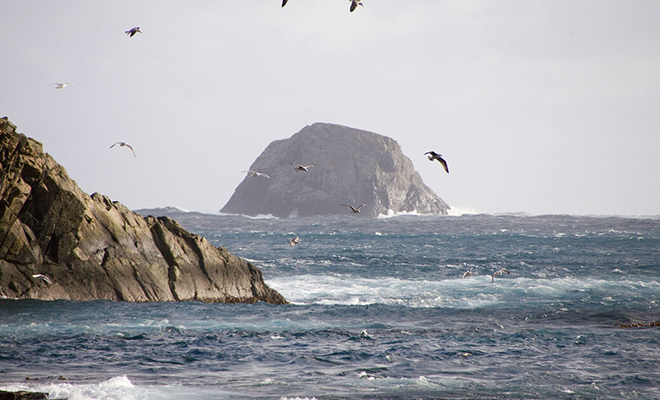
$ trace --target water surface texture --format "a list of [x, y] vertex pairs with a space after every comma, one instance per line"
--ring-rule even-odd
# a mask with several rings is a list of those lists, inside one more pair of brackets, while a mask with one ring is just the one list
[[[268, 283], [292, 303], [284, 307], [265, 304], [144, 303], [0, 300], [0, 389], [48, 391], [52, 398], [89, 399], [335, 399], [352, 398], [375, 399], [517, 399], [660, 399], [660, 327], [623, 328], [618, 325], [637, 323], [647, 324], [660, 320], [660, 218], [485, 215], [454, 217], [403, 216], [373, 220], [351, 215], [287, 220], [191, 214], [180, 221], [188, 229], [260, 266]], [[286, 243], [297, 234], [302, 242], [294, 248]], [[490, 275], [501, 268], [510, 271], [494, 278]], [[472, 267], [473, 276], [462, 277]]]

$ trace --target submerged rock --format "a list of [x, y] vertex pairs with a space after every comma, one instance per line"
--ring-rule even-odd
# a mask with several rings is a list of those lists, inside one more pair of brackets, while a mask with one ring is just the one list
[[[428, 187], [424, 184], [421, 177], [415, 170], [411, 161], [404, 154], [396, 141], [388, 137], [343, 126], [323, 123], [316, 123], [304, 128], [290, 138], [272, 142], [255, 161], [249, 169], [266, 174], [271, 178], [247, 176], [220, 212], [249, 215], [270, 214], [280, 217], [351, 213], [350, 209], [341, 204], [358, 206], [366, 202], [358, 214], [373, 217], [391, 212], [416, 212], [422, 214], [446, 214], [450, 207]], [[305, 172], [293, 169], [295, 164], [314, 165]]]
[[254, 302], [261, 301], [278, 304], [287, 303], [283, 297], [265, 284], [260, 270], [250, 263], [229, 253], [225, 248], [214, 247], [205, 238], [188, 232], [175, 221], [166, 217], [144, 217], [132, 212], [123, 205], [97, 193], [90, 196], [84, 193], [51, 156], [43, 152], [41, 143], [15, 132], [16, 127], [5, 118], [0, 119], [0, 289], [0, 296], [14, 298], [90, 300], [105, 299], [137, 302], [156, 301]]

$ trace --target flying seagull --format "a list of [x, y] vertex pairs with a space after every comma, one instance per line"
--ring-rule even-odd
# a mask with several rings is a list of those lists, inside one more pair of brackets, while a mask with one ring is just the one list
[[289, 245], [293, 247], [300, 244], [300, 240], [298, 236], [297, 236], [288, 242]]
[[139, 27], [135, 27], [127, 31], [124, 32], [128, 35], [130, 36], [128, 37], [132, 37], [137, 33], [142, 33]]
[[282, 6], [283, 8], [286, 4], [288, 0], [283, 0], [282, 2]]
[[503, 274], [503, 273], [510, 274], [510, 272], [505, 268], [501, 268], [492, 274], [492, 278], [491, 283], [493, 283], [496, 276], [499, 276]]
[[428, 153], [428, 159], [431, 161], [437, 160], [441, 163], [447, 173], [449, 173], [448, 167], [446, 161], [443, 159], [441, 154], [435, 153], [434, 151], [430, 151], [424, 154], [427, 155]]
[[51, 279], [47, 276], [42, 274], [33, 274], [32, 277], [35, 278], [40, 278], [45, 282], [49, 284], [53, 284], [52, 283]]
[[291, 163], [291, 165], [294, 165], [294, 170], [299, 171], [307, 172], [309, 168], [314, 167], [314, 165], [309, 165], [303, 166], [305, 165]]
[[462, 276], [462, 278], [466, 278], [466, 277], [474, 275], [472, 271], [473, 269], [473, 267], [470, 267], [469, 270], [466, 271]]
[[67, 87], [68, 86], [73, 86], [73, 84], [71, 83], [65, 82], [61, 83], [59, 82], [54, 84], [56, 90], [57, 89], [63, 89]]
[[352, 12], [356, 9], [357, 5], [363, 6], [361, 0], [349, 0], [351, 1], [350, 12]]
[[351, 205], [343, 204], [340, 205], [343, 206], [349, 207], [352, 213], [360, 213], [360, 208], [366, 205], [366, 203], [364, 203], [359, 206], [355, 207]]
[[128, 147], [132, 152], [135, 157], [136, 157], [136, 155], [134, 149], [128, 143], [124, 142], [117, 142], [111, 146], [109, 147], [112, 148], [116, 145], [119, 144], [120, 147]]
[[252, 170], [248, 170], [250, 171], [244, 171], [242, 172], [247, 172], [253, 177], [264, 177], [268, 179], [272, 179], [269, 175]]

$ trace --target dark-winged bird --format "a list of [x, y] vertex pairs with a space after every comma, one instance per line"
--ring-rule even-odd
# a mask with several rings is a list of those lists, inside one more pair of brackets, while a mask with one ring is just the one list
[[350, 0], [351, 2], [350, 8], [350, 12], [352, 12], [356, 9], [357, 5], [363, 6], [363, 3], [362, 5], [361, 0]]
[[428, 158], [431, 162], [432, 161], [436, 160], [441, 163], [447, 173], [449, 173], [448, 165], [447, 164], [445, 160], [443, 159], [441, 154], [435, 153], [434, 151], [430, 151], [424, 154], [429, 156], [428, 157]]
[[314, 167], [314, 165], [305, 165], [290, 163], [294, 166], [294, 170], [299, 171], [307, 172], [309, 168]]
[[135, 27], [127, 31], [124, 32], [128, 35], [130, 36], [128, 37], [132, 37], [137, 33], [142, 33], [139, 27]]
[[343, 204], [340, 205], [343, 206], [349, 207], [352, 213], [360, 213], [360, 208], [366, 205], [366, 203], [364, 203], [359, 206], [355, 207], [351, 205]]
[[282, 6], [283, 8], [286, 4], [288, 0], [283, 0], [282, 2]]

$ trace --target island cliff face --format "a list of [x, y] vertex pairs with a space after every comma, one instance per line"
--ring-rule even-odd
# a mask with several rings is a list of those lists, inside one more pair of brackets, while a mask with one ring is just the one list
[[130, 211], [123, 205], [97, 193], [90, 196], [84, 193], [51, 156], [43, 152], [41, 144], [16, 132], [15, 126], [4, 117], [0, 123], [0, 296], [14, 298], [90, 300], [105, 299], [138, 302], [155, 301], [254, 302], [261, 301], [283, 305], [287, 301], [277, 292], [266, 285], [259, 269], [250, 263], [231, 254], [224, 248], [213, 247], [205, 238], [188, 232], [175, 221], [166, 217], [143, 217]]
[[[416, 212], [422, 214], [447, 214], [449, 206], [429, 188], [425, 185], [409, 159], [403, 154], [398, 143], [390, 138], [370, 132], [332, 124], [316, 123], [304, 128], [290, 138], [272, 142], [255, 161], [249, 169], [268, 175], [272, 178], [247, 176], [220, 212], [249, 215], [270, 214], [281, 218], [313, 215], [351, 213], [349, 209], [340, 204], [350, 204], [356, 206], [366, 203], [360, 210], [360, 215], [373, 217], [390, 212]], [[307, 172], [295, 171], [291, 164], [314, 165]]]

